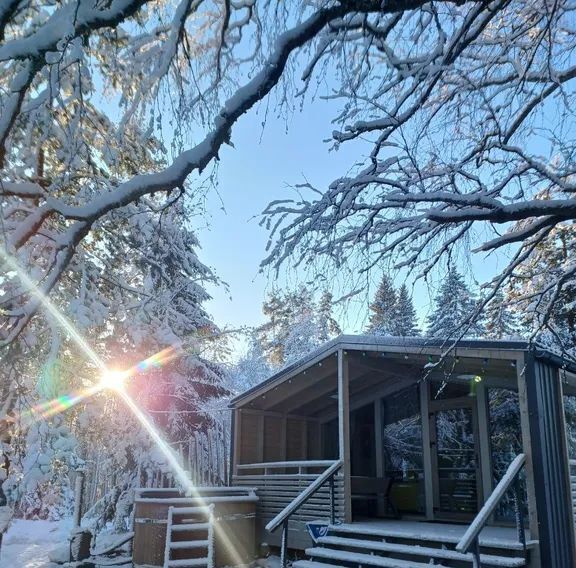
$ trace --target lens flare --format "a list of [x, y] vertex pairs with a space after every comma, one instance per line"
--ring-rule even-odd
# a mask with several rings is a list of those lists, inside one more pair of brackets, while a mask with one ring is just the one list
[[126, 380], [130, 377], [129, 373], [125, 371], [108, 370], [102, 374], [100, 378], [100, 387], [103, 389], [116, 390], [120, 391], [124, 389]]
[[102, 390], [101, 385], [95, 385], [70, 394], [66, 394], [46, 402], [40, 403], [26, 411], [20, 414], [20, 418], [25, 422], [30, 420], [35, 421], [48, 418], [65, 411], [71, 408], [87, 398]]
[[[20, 280], [36, 298], [40, 305], [69, 333], [70, 337], [101, 372], [101, 379], [99, 383], [75, 393], [61, 396], [48, 402], [42, 403], [27, 411], [26, 415], [35, 420], [46, 418], [73, 407], [80, 402], [112, 385], [113, 389], [122, 399], [150, 436], [165, 457], [186, 495], [193, 496], [203, 504], [203, 499], [181, 464], [176, 453], [168, 444], [154, 425], [129, 395], [122, 386], [129, 377], [160, 367], [180, 354], [179, 350], [170, 347], [142, 361], [126, 371], [122, 372], [109, 370], [104, 362], [79, 333], [74, 326], [47, 297], [0, 244], [0, 256], [4, 261], [18, 276]], [[214, 528], [217, 536], [228, 550], [237, 558], [237, 564], [241, 564], [241, 560], [230, 540], [217, 522]], [[118, 381], [118, 374], [123, 375]]]

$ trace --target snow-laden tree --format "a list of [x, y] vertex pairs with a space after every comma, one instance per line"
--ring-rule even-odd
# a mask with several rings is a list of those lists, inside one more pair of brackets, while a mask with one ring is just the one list
[[396, 307], [396, 317], [394, 323], [393, 335], [408, 337], [412, 337], [420, 335], [420, 331], [418, 326], [415, 309], [411, 297], [405, 284], [402, 284], [398, 292]]
[[263, 304], [263, 312], [267, 321], [255, 330], [255, 334], [272, 370], [283, 367], [301, 358], [326, 341], [333, 338], [340, 333], [340, 328], [333, 315], [333, 302], [331, 294], [325, 290], [321, 293], [320, 298], [316, 300], [312, 291], [305, 286], [301, 286], [295, 290], [282, 291], [278, 290], [272, 292]]
[[549, 282], [559, 280], [572, 262], [572, 252], [576, 244], [576, 224], [566, 223], [551, 230], [547, 236], [538, 243], [530, 257], [517, 268], [511, 281], [511, 286], [507, 293], [507, 302], [518, 314], [523, 329], [530, 334], [542, 328], [541, 340], [559, 345], [573, 352], [576, 341], [576, 305], [574, 301], [576, 290], [575, 283], [568, 279], [560, 290], [547, 288]]
[[[179, 194], [194, 195], [201, 173], [217, 159], [221, 145], [232, 142], [236, 120], [275, 89], [278, 103], [286, 105], [320, 88], [340, 108], [335, 111], [334, 145], [358, 144], [360, 160], [342, 166], [345, 173], [318, 197], [271, 205], [270, 213], [280, 215], [280, 236], [272, 258], [277, 263], [299, 250], [343, 261], [362, 243], [374, 254], [363, 256], [371, 267], [384, 255], [425, 274], [478, 224], [488, 220], [494, 226], [525, 219], [523, 228], [483, 239], [479, 249], [488, 251], [519, 243], [502, 277], [509, 276], [551, 228], [574, 218], [571, 156], [574, 145], [571, 91], [576, 74], [572, 65], [573, 35], [569, 31], [574, 8], [569, 0], [508, 1], [440, 0], [431, 4], [423, 0], [338, 0], [313, 3], [288, 2], [279, 7], [264, 1], [114, 0], [109, 2], [77, 1], [6, 0], [0, 10], [0, 159], [2, 178], [4, 243], [28, 268], [36, 263], [35, 279], [49, 295], [62, 285], [81, 245], [89, 241], [115, 210], [152, 197], [168, 206]], [[28, 295], [7, 310], [1, 343], [11, 343], [29, 324], [39, 306]], [[547, 283], [545, 293], [562, 289], [572, 274], [568, 267], [566, 277]], [[164, 145], [161, 134], [163, 124], [172, 134]], [[40, 245], [42, 262], [29, 256]]]
[[484, 313], [485, 327], [485, 337], [491, 339], [507, 339], [516, 338], [521, 335], [516, 312], [512, 311], [503, 291], [499, 289], [492, 299], [486, 306]]
[[231, 390], [237, 393], [245, 391], [270, 377], [272, 371], [261, 343], [259, 339], [255, 333], [251, 333], [247, 350], [233, 366], [230, 370], [231, 383]]
[[383, 335], [393, 335], [395, 328], [395, 322], [397, 318], [397, 293], [392, 280], [388, 275], [383, 274], [375, 294], [374, 299], [369, 306], [370, 311], [369, 324], [366, 330], [368, 334]]
[[462, 275], [453, 267], [449, 267], [445, 277], [442, 281], [434, 301], [433, 309], [427, 319], [427, 335], [431, 337], [443, 338], [474, 337], [481, 337], [484, 332], [484, 327], [477, 317], [478, 303], [466, 284]]
[[317, 326], [318, 326], [317, 334], [319, 343], [324, 343], [341, 334], [341, 329], [333, 314], [334, 306], [334, 300], [333, 295], [329, 290], [324, 290], [321, 295], [318, 301], [316, 311]]
[[[556, 229], [572, 224], [576, 216], [573, 154], [576, 148], [574, 98], [576, 75], [573, 56], [576, 42], [572, 29], [576, 6], [570, 0], [498, 1], [487, 2], [436, 2], [424, 5], [402, 2], [384, 2], [381, 7], [400, 10], [393, 14], [361, 14], [331, 25], [329, 34], [323, 34], [305, 76], [313, 85], [315, 69], [326, 75], [335, 68], [338, 47], [351, 64], [336, 71], [328, 97], [342, 104], [332, 136], [335, 147], [354, 144], [366, 151], [358, 166], [347, 164], [328, 187], [299, 187], [296, 199], [272, 203], [266, 211], [278, 237], [267, 262], [277, 265], [289, 258], [296, 262], [325, 256], [340, 266], [351, 258], [361, 270], [389, 261], [423, 278], [455, 253], [475, 251], [479, 255], [502, 251], [504, 260], [483, 299], [484, 303], [531, 258], [540, 243]], [[573, 284], [576, 266], [569, 250], [569, 260], [526, 295], [547, 317]]]
[[399, 290], [396, 289], [391, 278], [387, 275], [383, 275], [373, 301], [369, 306], [370, 311], [369, 322], [366, 332], [370, 334], [379, 335], [402, 336], [416, 336], [420, 334], [417, 322], [416, 314], [411, 297], [405, 284], [401, 286]]

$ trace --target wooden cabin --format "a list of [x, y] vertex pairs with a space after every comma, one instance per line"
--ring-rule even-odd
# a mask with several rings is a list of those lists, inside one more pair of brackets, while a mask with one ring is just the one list
[[576, 566], [573, 491], [576, 487], [576, 438], [576, 363], [522, 341], [438, 341], [425, 339], [342, 335], [233, 400], [232, 484], [255, 489], [258, 500], [256, 512], [256, 542], [282, 546], [283, 562], [289, 548], [300, 557], [294, 568], [326, 568], [330, 566], [424, 567], [431, 563], [446, 566], [519, 566], [569, 568]]

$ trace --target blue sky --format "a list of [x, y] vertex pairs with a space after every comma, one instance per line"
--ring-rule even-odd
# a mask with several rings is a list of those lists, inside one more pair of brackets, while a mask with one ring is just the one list
[[[319, 100], [305, 104], [303, 111], [296, 111], [286, 119], [268, 111], [265, 128], [261, 128], [266, 108], [264, 103], [256, 110], [243, 117], [233, 130], [232, 138], [235, 148], [227, 147], [221, 152], [218, 176], [218, 192], [210, 191], [207, 199], [208, 227], [198, 231], [202, 248], [201, 259], [214, 268], [219, 277], [229, 284], [229, 290], [212, 288], [213, 300], [206, 306], [218, 325], [231, 327], [262, 324], [261, 304], [274, 283], [272, 277], [259, 273], [259, 264], [266, 255], [267, 230], [259, 226], [257, 217], [270, 200], [290, 197], [295, 194], [287, 185], [303, 182], [305, 178], [316, 187], [322, 188], [347, 170], [359, 157], [357, 147], [344, 145], [337, 151], [329, 151], [331, 144], [322, 142], [329, 137], [333, 127], [330, 122], [336, 113], [336, 105]], [[351, 333], [361, 331], [364, 325], [368, 301], [381, 274], [377, 270], [368, 279], [368, 293], [360, 296], [340, 309], [338, 316], [343, 330]], [[421, 283], [415, 286], [414, 300], [420, 318], [425, 319], [434, 290]], [[484, 279], [489, 277], [498, 265], [496, 259], [473, 259], [472, 269], [476, 278]], [[281, 287], [295, 286], [304, 276], [290, 271], [281, 275], [277, 283]], [[347, 283], [341, 282], [337, 292], [344, 292]], [[269, 106], [274, 106], [273, 96]]]

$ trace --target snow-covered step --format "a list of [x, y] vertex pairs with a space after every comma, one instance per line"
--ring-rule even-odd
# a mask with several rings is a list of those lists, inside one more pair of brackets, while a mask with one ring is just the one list
[[209, 540], [195, 540], [193, 541], [173, 541], [169, 543], [170, 548], [178, 550], [187, 549], [206, 548], [209, 544]]
[[374, 566], [382, 568], [431, 568], [428, 562], [424, 563], [397, 559], [361, 553], [323, 548], [306, 549], [306, 554], [313, 558], [320, 558], [332, 561], [336, 565], [343, 561], [357, 565]]
[[[446, 560], [462, 561], [473, 562], [473, 556], [471, 553], [465, 554], [452, 550], [443, 549], [413, 545], [402, 544], [329, 536], [318, 538], [318, 543], [324, 546], [334, 546], [343, 547], [361, 550], [417, 556], [423, 556], [428, 560], [432, 558]], [[482, 565], [506, 568], [517, 568], [525, 566], [525, 562], [523, 558], [508, 557], [493, 555], [481, 554], [481, 561]]]
[[[461, 539], [461, 534], [456, 535], [449, 532], [442, 532], [442, 525], [438, 525], [438, 530], [430, 533], [412, 532], [386, 527], [371, 527], [358, 523], [349, 523], [338, 525], [331, 525], [329, 531], [331, 535], [342, 534], [350, 534], [356, 537], [364, 535], [371, 537], [376, 537], [386, 539], [408, 539], [416, 541], [428, 541], [456, 545]], [[488, 537], [480, 535], [480, 546], [485, 547], [513, 551], [522, 551], [523, 547], [521, 542]], [[527, 548], [531, 548], [538, 543], [534, 540], [527, 540]]]
[[330, 564], [309, 560], [300, 560], [292, 562], [292, 568], [340, 568], [333, 564]]
[[184, 523], [180, 524], [172, 524], [172, 532], [193, 531], [208, 530], [210, 525], [207, 523]]
[[167, 564], [167, 568], [192, 568], [204, 566], [208, 566], [208, 558], [196, 558], [198, 559], [169, 560]]

